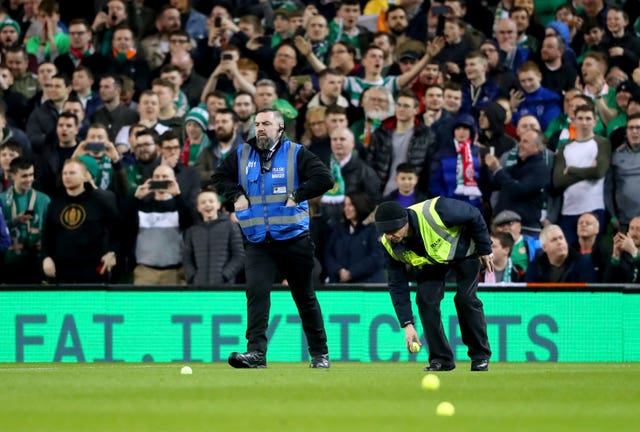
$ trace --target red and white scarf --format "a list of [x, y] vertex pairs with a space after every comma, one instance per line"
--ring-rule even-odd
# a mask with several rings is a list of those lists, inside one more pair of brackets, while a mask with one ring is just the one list
[[465, 196], [471, 199], [480, 198], [482, 194], [478, 187], [475, 177], [475, 171], [471, 148], [473, 140], [469, 139], [461, 142], [454, 140], [457, 154], [456, 177], [457, 184], [454, 194]]

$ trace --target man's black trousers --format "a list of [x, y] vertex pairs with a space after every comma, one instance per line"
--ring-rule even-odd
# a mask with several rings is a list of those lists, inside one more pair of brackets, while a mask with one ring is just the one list
[[259, 351], [266, 354], [267, 348], [267, 338], [266, 333], [268, 325], [270, 306], [270, 292], [277, 272], [287, 281], [300, 316], [309, 347], [309, 351], [312, 356], [328, 353], [327, 340], [321, 309], [313, 288], [312, 275], [314, 264], [313, 244], [309, 236], [303, 236], [286, 241], [274, 241], [266, 243], [248, 243], [246, 250], [245, 270], [247, 283], [247, 303], [248, 321], [246, 334], [248, 351]]
[[478, 278], [480, 264], [477, 257], [471, 257], [446, 265], [424, 266], [417, 276], [417, 293], [416, 300], [429, 351], [429, 361], [437, 360], [443, 364], [455, 364], [454, 355], [446, 338], [442, 324], [440, 304], [444, 296], [446, 276], [450, 271], [454, 273], [457, 289], [454, 299], [461, 332], [462, 340], [468, 348], [468, 355], [472, 360], [489, 359], [491, 355], [488, 339], [486, 321], [482, 303], [477, 296]]

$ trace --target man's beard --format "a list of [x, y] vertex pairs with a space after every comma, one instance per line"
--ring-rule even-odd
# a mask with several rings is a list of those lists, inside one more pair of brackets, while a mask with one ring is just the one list
[[268, 150], [272, 148], [275, 142], [275, 140], [271, 138], [267, 137], [257, 137], [256, 140], [256, 147], [260, 150], [264, 151]]
[[392, 28], [390, 29], [392, 34], [394, 34], [396, 37], [399, 36], [403, 35], [407, 28], [407, 27], [403, 28]]
[[232, 139], [233, 135], [233, 131], [227, 131], [225, 130], [217, 129], [216, 128], [215, 135], [219, 142], [228, 142]]
[[366, 117], [372, 120], [382, 120], [390, 116], [392, 114], [388, 112], [390, 111], [380, 110], [372, 110], [366, 112]]

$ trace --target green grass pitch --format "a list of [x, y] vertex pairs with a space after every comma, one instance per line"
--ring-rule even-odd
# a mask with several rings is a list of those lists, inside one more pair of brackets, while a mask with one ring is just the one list
[[[192, 363], [193, 375], [180, 375], [181, 364], [0, 364], [0, 431], [7, 432], [179, 431], [183, 432], [210, 431], [350, 431], [489, 431], [493, 432], [540, 431], [580, 432], [591, 431], [640, 431], [640, 366], [634, 363], [491, 363], [489, 373], [470, 373], [468, 361], [459, 363], [456, 370], [438, 374], [442, 384], [438, 391], [423, 391], [420, 384], [423, 375], [421, 363], [348, 363], [334, 362], [330, 370], [312, 370], [304, 363], [270, 363], [267, 370], [235, 370], [224, 364]], [[434, 410], [441, 400], [455, 404], [456, 414], [452, 417], [437, 417]]]

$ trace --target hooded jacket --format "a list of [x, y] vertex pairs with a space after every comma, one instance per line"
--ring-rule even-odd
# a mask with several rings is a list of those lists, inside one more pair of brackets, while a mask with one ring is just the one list
[[[457, 154], [453, 139], [453, 132], [457, 126], [466, 126], [472, 131], [471, 134], [472, 141], [476, 134], [477, 129], [475, 121], [471, 115], [467, 114], [459, 114], [452, 120], [452, 133], [446, 141], [438, 143], [438, 150], [434, 155], [430, 163], [429, 184], [429, 197], [442, 196], [449, 198], [453, 198], [467, 202], [481, 210], [481, 199], [474, 199], [470, 200], [468, 197], [454, 194], [457, 186]], [[471, 145], [473, 162], [475, 170], [475, 178], [479, 183], [480, 172], [479, 149], [477, 145]]]
[[[516, 144], [515, 140], [505, 134], [505, 125], [506, 113], [503, 107], [496, 102], [490, 101], [485, 104], [481, 109], [485, 114], [489, 122], [489, 128], [480, 131], [478, 142], [486, 146], [494, 148], [496, 157], [500, 157], [504, 153], [513, 148]], [[481, 152], [481, 158], [489, 151], [484, 148]], [[492, 131], [488, 135], [487, 131]]]

